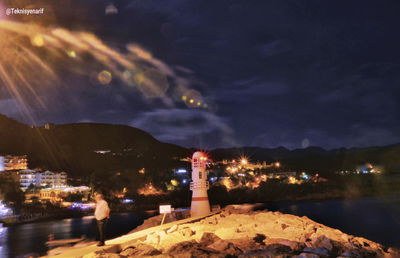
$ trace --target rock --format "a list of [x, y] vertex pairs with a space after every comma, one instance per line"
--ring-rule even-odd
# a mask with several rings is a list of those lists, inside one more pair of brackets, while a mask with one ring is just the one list
[[396, 257], [396, 258], [400, 257], [400, 249], [394, 248], [388, 248], [387, 253], [384, 255], [387, 257]]
[[328, 250], [328, 251], [332, 251], [333, 247], [332, 243], [330, 239], [324, 236], [319, 236], [321, 237], [311, 239], [311, 241], [312, 247], [317, 248], [324, 248]]
[[227, 255], [236, 256], [242, 253], [243, 251], [232, 243], [225, 240], [220, 239], [209, 245], [207, 247], [215, 250]]
[[218, 241], [222, 239], [218, 237], [218, 236], [213, 233], [209, 232], [204, 232], [200, 240], [200, 244], [204, 246], [207, 246]]
[[257, 257], [274, 258], [281, 258], [292, 257], [282, 254], [278, 254], [280, 255], [274, 254], [272, 251], [268, 250], [261, 249], [257, 250], [254, 250], [245, 252], [237, 257], [242, 258], [253, 258]]
[[309, 233], [313, 233], [317, 230], [316, 229], [314, 224], [308, 224], [305, 229], [306, 232]]
[[181, 234], [181, 235], [188, 238], [194, 235], [195, 233], [191, 228], [187, 227], [184, 228], [178, 232]]
[[165, 232], [168, 234], [172, 233], [178, 230], [178, 225], [174, 225]]
[[150, 245], [158, 245], [160, 241], [160, 237], [157, 233], [153, 233], [148, 235], [147, 236], [147, 237], [145, 241], [143, 242]]
[[295, 258], [319, 258], [320, 256], [316, 254], [312, 253], [301, 253], [298, 255], [292, 257]]
[[115, 253], [112, 253], [102, 250], [94, 252], [90, 253], [89, 253], [83, 256], [83, 258], [116, 258], [125, 257]]
[[349, 236], [345, 234], [342, 234], [341, 237], [342, 240], [346, 242], [349, 242]]
[[343, 252], [340, 256], [341, 257], [348, 257], [357, 258], [362, 257], [361, 254], [357, 253], [359, 252], [353, 251], [347, 251]]
[[329, 251], [327, 249], [323, 248], [315, 248], [307, 247], [303, 249], [303, 252], [306, 253], [311, 253], [316, 254], [320, 256], [329, 256]]
[[147, 256], [153, 256], [161, 254], [161, 252], [155, 248], [149, 245], [145, 244], [139, 244], [136, 246], [127, 248], [120, 253], [120, 255], [128, 257]]
[[289, 246], [276, 243], [277, 244], [272, 244], [268, 245], [263, 249], [270, 251], [271, 251], [275, 254], [288, 254], [292, 253], [292, 249]]
[[253, 239], [245, 238], [242, 238], [238, 239], [230, 239], [229, 242], [233, 243], [235, 246], [239, 248], [243, 251], [249, 251], [254, 250], [263, 249], [265, 245], [263, 242], [259, 243], [254, 241]]
[[155, 233], [159, 236], [160, 241], [162, 241], [167, 235], [168, 234], [164, 231], [162, 230]]
[[264, 242], [266, 245], [277, 244], [285, 245], [291, 248], [292, 252], [293, 251], [301, 250], [304, 246], [301, 243], [280, 238], [267, 238], [269, 239], [265, 239]]
[[170, 248], [167, 252], [167, 254], [172, 256], [175, 257], [224, 257], [226, 256], [222, 254], [215, 250], [203, 247], [198, 243], [194, 240], [190, 240], [192, 241], [185, 241], [175, 245]]
[[120, 255], [125, 256], [129, 256], [134, 255], [135, 251], [136, 248], [133, 246], [131, 247], [125, 248], [124, 250], [120, 252]]

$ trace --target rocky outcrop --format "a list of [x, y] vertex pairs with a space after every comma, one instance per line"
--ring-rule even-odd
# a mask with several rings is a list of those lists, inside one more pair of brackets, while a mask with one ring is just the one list
[[102, 254], [94, 257], [138, 257], [144, 256], [165, 257], [294, 257], [303, 258], [326, 257], [400, 257], [400, 252], [392, 248], [388, 248], [367, 239], [346, 234], [339, 230], [327, 227], [308, 218], [274, 212], [262, 211], [254, 211], [231, 206], [219, 213], [196, 222], [178, 225], [174, 225], [167, 229], [148, 234], [145, 239], [138, 241], [120, 252], [108, 255]]

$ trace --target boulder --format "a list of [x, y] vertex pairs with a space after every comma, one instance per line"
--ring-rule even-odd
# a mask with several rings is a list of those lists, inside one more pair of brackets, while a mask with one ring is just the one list
[[303, 252], [306, 253], [311, 253], [316, 254], [323, 257], [328, 257], [330, 254], [328, 250], [324, 248], [315, 248], [307, 247], [303, 249]]
[[284, 258], [289, 257], [291, 256], [283, 255], [278, 255], [269, 250], [260, 249], [258, 250], [253, 250], [245, 252], [237, 257], [242, 258], [251, 258], [258, 257], [273, 258], [271, 257], [278, 258]]
[[194, 235], [195, 234], [195, 230], [194, 232], [191, 228], [188, 227], [186, 227], [180, 230], [179, 231], [180, 234], [185, 237], [188, 238]]
[[119, 254], [107, 252], [103, 250], [99, 250], [101, 251], [97, 251], [89, 253], [83, 256], [83, 258], [116, 258], [125, 257], [120, 255]]
[[175, 257], [225, 257], [225, 255], [215, 250], [204, 247], [198, 243], [194, 240], [190, 240], [192, 241], [187, 241], [181, 242], [171, 247], [167, 252], [168, 255]]
[[155, 248], [149, 245], [145, 244], [139, 244], [136, 246], [127, 248], [120, 253], [120, 255], [128, 257], [147, 256], [153, 256], [161, 254], [161, 252]]
[[311, 239], [311, 243], [312, 247], [317, 248], [324, 248], [328, 250], [328, 251], [332, 251], [333, 247], [333, 245], [330, 239], [325, 236], [319, 236], [321, 237]]
[[316, 254], [312, 253], [301, 253], [298, 255], [292, 257], [295, 258], [319, 258], [320, 256]]
[[200, 244], [204, 246], [209, 246], [209, 245], [214, 243], [222, 239], [213, 233], [209, 232], [204, 232], [200, 240]]
[[275, 254], [288, 254], [292, 253], [292, 249], [288, 246], [286, 245], [276, 243], [275, 244], [271, 244], [264, 247], [265, 250], [271, 251]]
[[345, 257], [358, 258], [362, 257], [361, 254], [355, 251], [348, 251], [350, 250], [346, 251], [340, 254], [340, 257]]
[[220, 252], [227, 255], [236, 256], [242, 253], [243, 253], [243, 251], [232, 243], [228, 241], [220, 239], [213, 243], [207, 246], [207, 247]]
[[165, 232], [168, 234], [172, 233], [178, 230], [178, 225], [174, 225]]
[[301, 250], [304, 246], [304, 245], [298, 242], [292, 241], [286, 239], [278, 238], [268, 238], [264, 240], [265, 245], [278, 244], [285, 245], [291, 248], [292, 252], [293, 251]]
[[246, 238], [242, 238], [238, 239], [231, 239], [228, 241], [234, 244], [234, 245], [244, 251], [248, 251], [261, 249], [265, 246], [263, 242], [260, 243], [253, 240], [254, 239]]
[[160, 237], [157, 233], [153, 233], [148, 235], [147, 236], [147, 237], [145, 241], [143, 242], [150, 245], [158, 245], [160, 241]]

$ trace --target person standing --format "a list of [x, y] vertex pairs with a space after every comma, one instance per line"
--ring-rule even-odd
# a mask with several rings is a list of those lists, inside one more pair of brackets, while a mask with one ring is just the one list
[[105, 229], [107, 221], [110, 215], [110, 209], [107, 202], [104, 200], [104, 196], [102, 194], [98, 193], [97, 193], [94, 198], [96, 202], [95, 216], [97, 224], [99, 235], [99, 242], [96, 246], [104, 246], [105, 244]]

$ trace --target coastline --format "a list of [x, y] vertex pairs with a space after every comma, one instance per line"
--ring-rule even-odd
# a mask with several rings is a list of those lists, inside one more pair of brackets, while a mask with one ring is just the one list
[[335, 257], [339, 256], [352, 257], [398, 257], [400, 253], [398, 249], [390, 248], [364, 238], [346, 234], [337, 229], [331, 228], [307, 218], [278, 212], [260, 211], [254, 211], [257, 205], [231, 205], [220, 211], [212, 213], [206, 216], [180, 220], [157, 226], [153, 226], [145, 221], [141, 230], [107, 241], [105, 247], [97, 247], [89, 242], [87, 246], [77, 246], [52, 250], [47, 257], [102, 257], [106, 256], [119, 257], [153, 256], [174, 257], [189, 256], [200, 257], [224, 257], [228, 256], [235, 257], [273, 257], [277, 256], [288, 257]]

